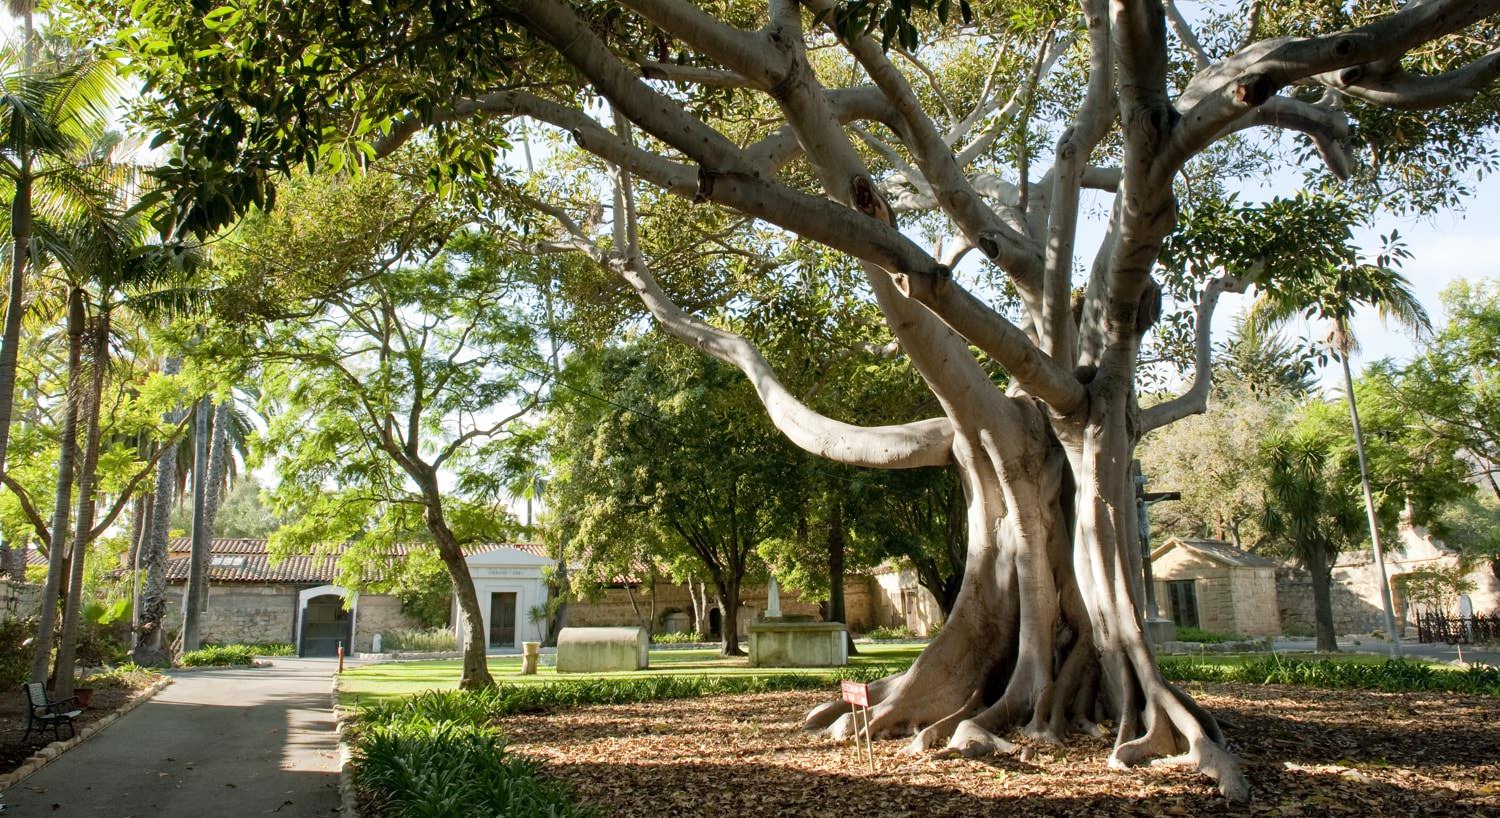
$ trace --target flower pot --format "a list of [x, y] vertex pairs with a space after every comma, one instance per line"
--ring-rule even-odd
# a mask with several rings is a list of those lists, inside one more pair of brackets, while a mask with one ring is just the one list
[[77, 699], [78, 706], [82, 709], [87, 709], [90, 705], [95, 690], [91, 688], [76, 688], [74, 692]]

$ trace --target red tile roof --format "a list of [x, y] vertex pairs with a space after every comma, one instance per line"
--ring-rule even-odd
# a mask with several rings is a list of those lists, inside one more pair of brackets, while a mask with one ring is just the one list
[[[213, 539], [210, 546], [209, 580], [213, 582], [244, 583], [329, 583], [334, 581], [338, 573], [338, 558], [350, 545], [345, 544], [332, 554], [290, 556], [274, 561], [265, 539]], [[187, 580], [190, 538], [175, 538], [169, 542], [168, 581], [179, 582]], [[485, 543], [466, 547], [465, 551], [471, 555], [511, 547], [535, 556], [547, 557], [545, 546], [535, 543]], [[422, 544], [399, 544], [392, 549], [390, 557], [398, 559], [427, 546]]]

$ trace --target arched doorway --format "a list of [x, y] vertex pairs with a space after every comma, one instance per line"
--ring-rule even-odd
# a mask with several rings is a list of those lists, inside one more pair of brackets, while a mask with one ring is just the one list
[[328, 592], [303, 599], [298, 644], [300, 657], [332, 657], [337, 655], [338, 647], [342, 644], [346, 654], [352, 652], [353, 615], [351, 611], [345, 609], [343, 596], [336, 592]]
[[708, 617], [709, 623], [709, 630], [708, 637], [715, 639], [720, 638], [722, 629], [721, 624], [721, 611], [716, 607], [710, 609]]

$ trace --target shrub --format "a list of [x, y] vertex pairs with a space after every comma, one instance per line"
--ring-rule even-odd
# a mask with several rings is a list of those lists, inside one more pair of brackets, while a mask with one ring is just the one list
[[878, 626], [869, 630], [865, 635], [869, 639], [879, 640], [898, 639], [913, 639], [917, 636], [910, 628], [902, 625], [892, 627]]
[[91, 674], [80, 681], [78, 686], [99, 689], [116, 688], [131, 689], [138, 689], [146, 686], [161, 675], [155, 671], [129, 662], [118, 666]]
[[408, 818], [447, 818], [451, 816], [498, 816], [570, 818], [590, 813], [574, 802], [566, 785], [541, 777], [535, 761], [508, 753], [501, 737], [482, 725], [452, 721], [429, 721], [421, 718], [371, 726], [361, 732], [355, 748], [353, 778], [355, 786], [373, 802], [380, 814]]
[[248, 649], [256, 656], [282, 657], [295, 656], [296, 648], [294, 644], [287, 642], [262, 642], [224, 643], [204, 642], [202, 647], [207, 648], [217, 647], [242, 648]]
[[1236, 635], [1219, 633], [1205, 630], [1195, 627], [1179, 627], [1176, 631], [1176, 641], [1215, 644], [1238, 640], [1242, 638]]
[[1405, 660], [1389, 660], [1379, 663], [1354, 663], [1326, 659], [1306, 660], [1286, 659], [1275, 655], [1251, 660], [1174, 659], [1162, 662], [1163, 673], [1169, 680], [1231, 683], [1295, 685], [1336, 689], [1359, 689], [1389, 692], [1443, 692], [1500, 696], [1500, 668], [1476, 665], [1464, 670], [1439, 668], [1430, 664]]
[[212, 646], [185, 653], [180, 660], [180, 664], [185, 667], [253, 666], [256, 651], [248, 645], [232, 645]]
[[456, 636], [451, 629], [440, 628], [428, 629], [398, 629], [382, 635], [382, 650], [394, 652], [448, 652], [457, 650]]
[[0, 680], [8, 688], [26, 681], [30, 671], [32, 648], [30, 643], [36, 633], [36, 620], [28, 618], [0, 621]]
[[707, 641], [704, 635], [696, 631], [685, 631], [673, 633], [657, 633], [652, 635], [652, 642], [658, 644], [687, 644]]

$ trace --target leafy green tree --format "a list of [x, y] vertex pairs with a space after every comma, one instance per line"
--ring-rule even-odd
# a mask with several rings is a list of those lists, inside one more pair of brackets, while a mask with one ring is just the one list
[[[287, 522], [271, 538], [280, 553], [304, 553], [353, 540], [349, 571], [355, 581], [365, 562], [388, 560], [392, 547], [421, 530], [447, 569], [467, 625], [461, 685], [471, 688], [493, 685], [484, 656], [489, 640], [463, 549], [470, 544], [501, 539], [515, 527], [505, 507], [504, 476], [491, 468], [518, 424], [540, 401], [542, 363], [525, 304], [534, 280], [535, 262], [463, 227], [465, 218], [409, 191], [399, 176], [375, 173], [351, 181], [333, 176], [306, 180], [307, 198], [286, 197], [278, 214], [243, 229], [245, 280], [260, 281], [279, 272], [272, 266], [306, 218], [358, 227], [370, 208], [380, 212], [374, 235], [343, 234], [342, 255], [324, 263], [329, 277], [316, 296], [295, 306], [296, 318], [266, 320], [248, 336], [248, 356], [259, 363], [269, 427], [261, 446], [263, 456], [275, 455], [281, 481], [271, 493], [275, 512]], [[413, 232], [430, 238], [424, 250], [398, 245]], [[299, 288], [308, 282], [295, 279], [283, 284]], [[308, 247], [314, 258], [326, 248]]]
[[1380, 578], [1388, 641], [1393, 656], [1400, 655], [1400, 639], [1385, 569], [1360, 420], [1349, 356], [1357, 345], [1350, 328], [1354, 311], [1367, 306], [1420, 334], [1431, 329], [1425, 310], [1412, 292], [1406, 279], [1395, 268], [1408, 255], [1393, 231], [1386, 248], [1372, 263], [1361, 260], [1351, 247], [1348, 260], [1314, 267], [1312, 276], [1280, 279], [1264, 288], [1252, 312], [1252, 320], [1268, 328], [1279, 325], [1298, 315], [1328, 321], [1332, 327], [1326, 344], [1342, 368], [1346, 400], [1351, 419], [1372, 544]]
[[1286, 542], [1292, 556], [1311, 574], [1314, 602], [1316, 650], [1326, 652], [1338, 651], [1331, 602], [1331, 571], [1339, 553], [1352, 548], [1360, 539], [1364, 529], [1354, 485], [1342, 479], [1333, 453], [1334, 443], [1323, 414], [1315, 413], [1288, 432], [1279, 433], [1265, 440], [1264, 452], [1268, 467], [1268, 493], [1262, 525], [1268, 535]]
[[629, 566], [640, 554], [692, 554], [715, 588], [721, 617], [721, 652], [739, 656], [738, 613], [745, 578], [765, 573], [757, 549], [767, 539], [788, 534], [788, 519], [771, 510], [786, 507], [787, 476], [795, 477], [799, 454], [766, 423], [748, 386], [725, 366], [666, 347], [660, 339], [644, 338], [624, 347], [577, 353], [564, 370], [563, 381], [568, 387], [555, 402], [555, 476], [551, 490], [553, 514], [571, 520], [573, 535], [569, 551], [589, 563], [604, 566]]
[[1441, 293], [1445, 322], [1408, 365], [1402, 368], [1395, 382], [1397, 397], [1402, 408], [1431, 432], [1459, 447], [1474, 470], [1474, 477], [1489, 487], [1494, 499], [1500, 499], [1500, 359], [1494, 352], [1500, 348], [1500, 281], [1455, 281]]
[[105, 131], [118, 82], [112, 64], [75, 49], [45, 47], [33, 30], [31, 2], [13, 3], [11, 10], [23, 17], [23, 37], [19, 43], [7, 43], [0, 50], [0, 169], [0, 182], [11, 204], [7, 218], [10, 240], [8, 287], [3, 329], [0, 333], [0, 474], [4, 473], [12, 423], [21, 330], [27, 305], [28, 274], [46, 237], [36, 235], [35, 212], [38, 206], [48, 215], [98, 212], [97, 182], [90, 174], [96, 156], [91, 152]]

